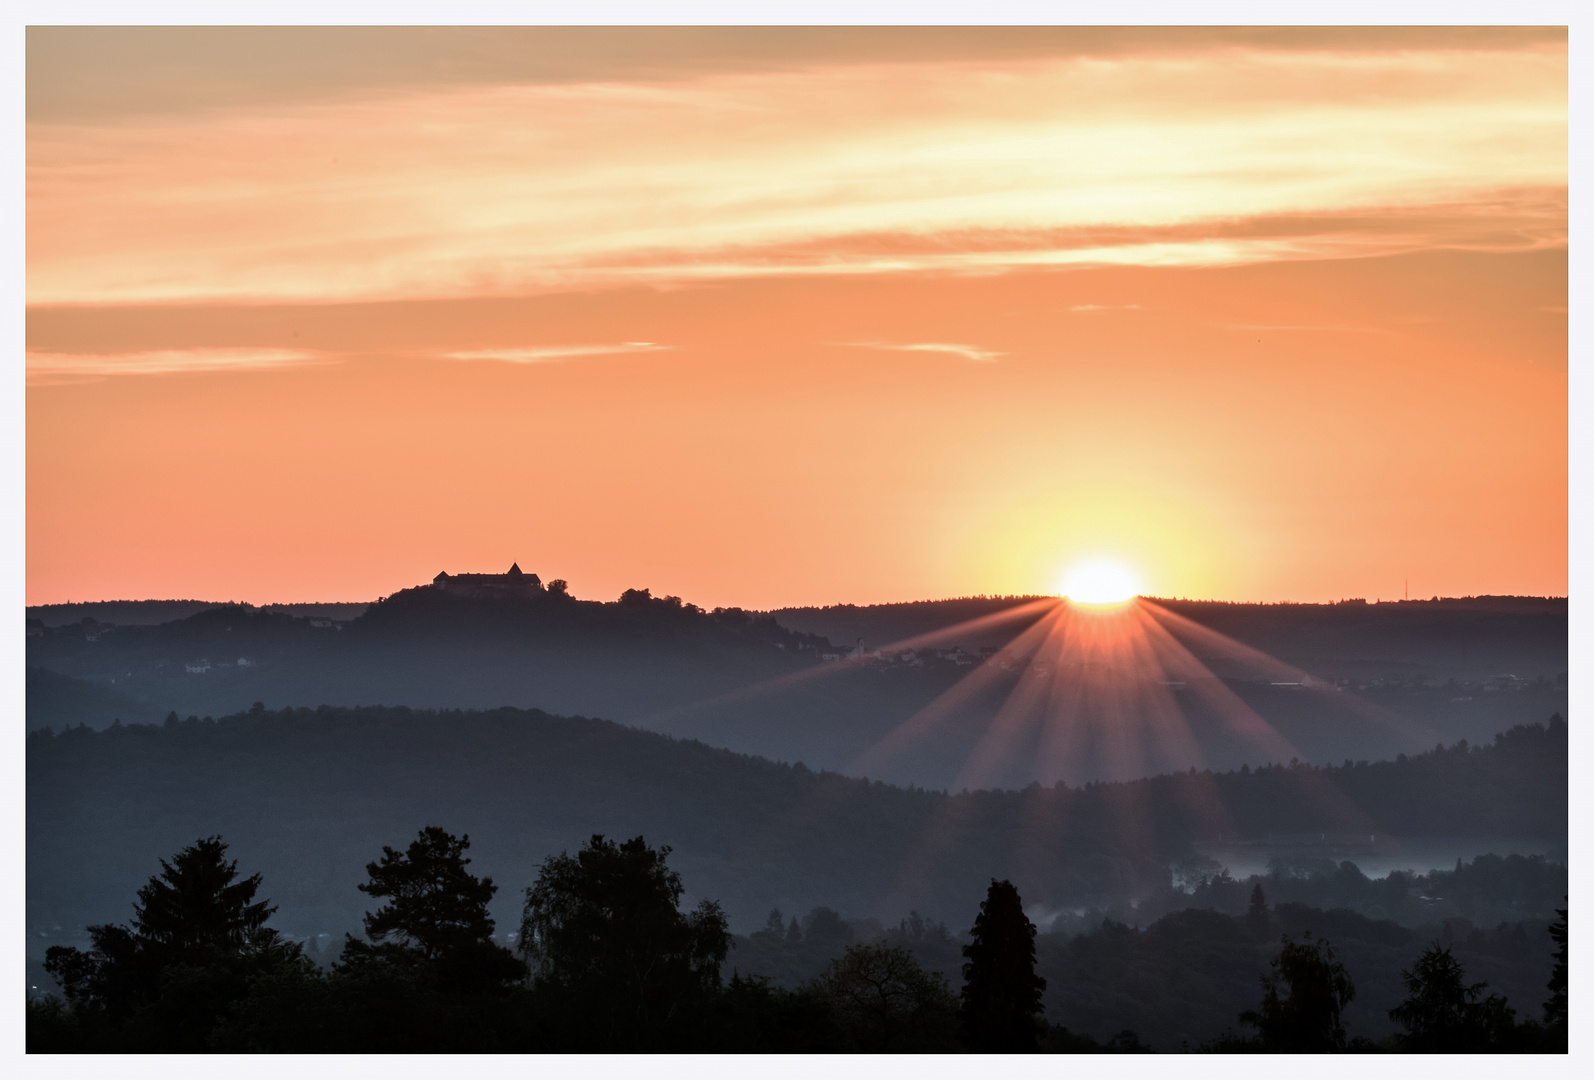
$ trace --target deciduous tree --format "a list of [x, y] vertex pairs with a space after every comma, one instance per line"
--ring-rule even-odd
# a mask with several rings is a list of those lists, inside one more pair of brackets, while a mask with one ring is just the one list
[[917, 1052], [954, 1049], [958, 1002], [942, 976], [924, 971], [906, 949], [885, 945], [851, 945], [814, 984], [829, 1002], [854, 1049], [864, 1052]]
[[705, 900], [689, 913], [678, 910], [683, 889], [679, 874], [666, 866], [670, 847], [650, 848], [641, 836], [618, 844], [598, 834], [574, 856], [564, 853], [545, 860], [535, 884], [527, 890], [521, 929], [521, 948], [532, 966], [541, 1001], [569, 1016], [569, 1037], [582, 1041], [585, 1048], [628, 1049], [660, 1046], [668, 1028], [720, 986], [720, 968], [731, 943], [725, 917], [715, 902]]
[[1258, 1010], [1241, 1013], [1240, 1022], [1257, 1028], [1263, 1051], [1317, 1053], [1343, 1050], [1347, 1039], [1340, 1019], [1344, 1008], [1356, 996], [1353, 983], [1326, 940], [1314, 940], [1308, 931], [1298, 944], [1285, 934], [1280, 954], [1271, 961], [1271, 974], [1262, 977], [1263, 998]]

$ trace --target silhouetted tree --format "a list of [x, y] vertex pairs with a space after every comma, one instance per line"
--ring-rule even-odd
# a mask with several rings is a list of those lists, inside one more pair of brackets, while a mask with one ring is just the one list
[[1568, 975], [1568, 909], [1557, 909], [1558, 920], [1549, 926], [1549, 933], [1558, 946], [1551, 978], [1547, 986], [1551, 993], [1543, 1008], [1544, 1023], [1549, 1038], [1562, 1049], [1568, 1044], [1568, 1010], [1567, 997]]
[[660, 1046], [671, 1024], [720, 986], [719, 970], [731, 944], [725, 918], [716, 902], [705, 900], [690, 914], [677, 910], [683, 889], [679, 875], [665, 865], [670, 847], [650, 848], [641, 836], [618, 844], [596, 834], [574, 858], [566, 853], [546, 859], [535, 884], [527, 890], [520, 945], [534, 969], [536, 986], [549, 1008], [564, 1010], [569, 1025], [567, 1034], [589, 1048], [626, 1049]]
[[1341, 1021], [1342, 1010], [1355, 996], [1354, 986], [1326, 940], [1314, 941], [1308, 931], [1297, 944], [1285, 934], [1280, 954], [1271, 961], [1271, 974], [1262, 977], [1263, 998], [1258, 1010], [1241, 1013], [1239, 1022], [1257, 1028], [1264, 1052], [1329, 1052], [1344, 1049], [1346, 1040]]
[[1407, 991], [1407, 998], [1388, 1015], [1405, 1030], [1395, 1038], [1402, 1049], [1412, 1052], [1437, 1053], [1475, 1052], [1504, 1048], [1511, 1043], [1514, 1030], [1514, 1012], [1499, 994], [1479, 1000], [1486, 983], [1466, 984], [1462, 965], [1452, 955], [1448, 946], [1430, 945], [1410, 970], [1401, 972]]
[[743, 1053], [834, 1053], [848, 1045], [829, 1001], [813, 984], [790, 990], [770, 985], [766, 977], [734, 975], [716, 998], [708, 1037], [693, 1049]]
[[823, 949], [837, 948], [852, 942], [854, 935], [853, 929], [839, 913], [828, 907], [820, 906], [811, 910], [803, 919], [802, 940]]
[[466, 869], [470, 861], [463, 853], [469, 848], [469, 835], [456, 838], [437, 826], [426, 826], [403, 853], [384, 845], [381, 861], [367, 864], [368, 881], [357, 886], [363, 892], [389, 902], [363, 917], [369, 943], [347, 936], [339, 966], [352, 973], [380, 964], [424, 968], [445, 992], [498, 993], [526, 976], [526, 966], [507, 949], [491, 940], [495, 925], [487, 906], [497, 889], [490, 877], [478, 879]]
[[802, 932], [797, 918], [793, 916], [787, 929], [786, 936], [787, 943], [792, 945], [799, 944], [802, 939]]
[[[88, 927], [91, 950], [56, 946], [47, 950], [44, 967], [61, 986], [71, 1013], [101, 1035], [112, 1038], [115, 1048], [159, 1050], [203, 1050], [210, 1030], [231, 1002], [243, 997], [250, 977], [271, 966], [302, 961], [301, 950], [264, 925], [276, 909], [267, 902], [254, 900], [262, 881], [259, 874], [239, 880], [236, 861], [226, 860], [227, 845], [216, 835], [184, 848], [138, 891], [131, 927], [109, 924]], [[109, 1034], [119, 1024], [120, 1034]]]
[[851, 945], [814, 984], [830, 1003], [852, 1049], [864, 1052], [918, 1052], [956, 1049], [955, 1035], [958, 1004], [943, 976], [924, 971], [907, 950], [896, 946]]
[[1267, 937], [1270, 927], [1270, 918], [1265, 895], [1259, 881], [1253, 888], [1246, 916], [1246, 924], [1252, 935], [1260, 939]]
[[971, 943], [963, 947], [965, 983], [961, 993], [961, 1018], [963, 1031], [971, 1048], [978, 1052], [1031, 1052], [1036, 1050], [1042, 1029], [1042, 996], [1047, 982], [1035, 973], [1035, 927], [1024, 913], [1018, 891], [1012, 882], [992, 880], [973, 927]]

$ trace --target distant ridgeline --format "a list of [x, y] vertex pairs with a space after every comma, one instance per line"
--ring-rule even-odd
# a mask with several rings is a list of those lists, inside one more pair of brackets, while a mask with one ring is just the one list
[[[259, 701], [307, 706], [405, 705], [414, 708], [539, 708], [555, 714], [598, 716], [747, 753], [841, 771], [970, 674], [976, 664], [1028, 624], [1028, 616], [917, 650], [878, 651], [883, 645], [999, 612], [1027, 598], [990, 598], [760, 613], [733, 608], [708, 609], [636, 588], [609, 602], [576, 599], [560, 580], [546, 581], [515, 566], [503, 574], [439, 573], [432, 583], [403, 590], [343, 618], [336, 612], [222, 605], [157, 625], [110, 625], [108, 611], [64, 625], [28, 617], [27, 728], [157, 721], [168, 713], [226, 716]], [[1274, 727], [1304, 760], [1383, 759], [1493, 733], [1567, 709], [1565, 600], [1480, 598], [1407, 604], [1234, 605], [1157, 601], [1251, 646], [1341, 683], [1344, 696], [1314, 694], [1211, 665], [1230, 691]], [[960, 715], [868, 772], [896, 784], [952, 787], [1017, 676], [1009, 671], [960, 704]], [[1203, 760], [1218, 770], [1267, 760], [1191, 694], [1186, 719]], [[1126, 779], [1170, 767], [1153, 759], [1112, 761], [1102, 753], [1069, 761], [1065, 780]], [[994, 785], [1019, 787], [1034, 779], [1035, 756], [1019, 754]], [[852, 664], [823, 664], [856, 653]]]
[[[1455, 745], [1395, 761], [1181, 773], [1127, 783], [947, 794], [816, 772], [600, 721], [519, 710], [432, 713], [393, 708], [257, 709], [242, 716], [29, 735], [27, 745], [27, 906], [30, 935], [73, 935], [81, 925], [115, 918], [156, 860], [200, 836], [222, 833], [244, 864], [264, 872], [283, 911], [278, 924], [304, 933], [356, 926], [365, 900], [351, 885], [382, 847], [430, 822], [470, 836], [479, 871], [494, 876], [511, 905], [542, 859], [599, 832], [669, 844], [690, 887], [723, 902], [734, 925], [760, 924], [771, 907], [801, 912], [819, 904], [889, 919], [913, 909], [935, 918], [963, 921], [993, 877], [1012, 879], [1035, 909], [1102, 908], [1169, 892], [1171, 868], [1190, 865], [1199, 843], [1359, 836], [1463, 838], [1488, 851], [1491, 839], [1564, 843], [1567, 833], [1567, 728], [1559, 718], [1506, 731], [1486, 746]], [[1547, 918], [1509, 889], [1498, 910]], [[1220, 909], [1239, 902], [1214, 878], [1201, 885]], [[1403, 892], [1380, 900], [1434, 914]]]
[[[1408, 601], [1270, 604], [1147, 598], [1150, 602], [1261, 651], [1327, 678], [1406, 683], [1554, 678], [1568, 670], [1567, 634], [1568, 602], [1566, 597], [1487, 596]], [[782, 625], [839, 641], [864, 639], [874, 645], [920, 635], [1028, 603], [1038, 597], [982, 597], [863, 606], [849, 605], [779, 609], [772, 613]], [[948, 642], [972, 648], [1001, 643], [1028, 625], [1027, 621], [994, 628], [979, 624]]]
[[754, 645], [767, 649], [772, 645], [816, 654], [831, 647], [826, 639], [785, 629], [772, 618], [738, 608], [704, 609], [674, 596], [654, 597], [647, 588], [625, 590], [616, 602], [578, 600], [569, 593], [566, 582], [557, 578], [544, 585], [537, 574], [523, 572], [516, 563], [504, 574], [437, 574], [431, 584], [405, 589], [373, 603], [359, 619], [349, 625], [349, 631], [390, 639], [393, 634], [411, 633], [434, 636], [442, 632], [474, 638], [497, 636], [520, 640], [548, 637], [602, 640], [615, 636], [632, 643], [646, 641], [659, 645], [706, 641], [723, 646]]
[[[133, 626], [152, 626], [187, 618], [200, 612], [217, 608], [249, 606], [210, 601], [188, 600], [141, 600], [137, 601], [103, 601], [29, 606], [26, 610], [28, 627], [39, 630], [72, 626], [81, 632], [94, 633], [114, 627]], [[364, 602], [302, 602], [259, 605], [259, 610], [309, 619], [347, 621], [359, 617], [370, 605]]]

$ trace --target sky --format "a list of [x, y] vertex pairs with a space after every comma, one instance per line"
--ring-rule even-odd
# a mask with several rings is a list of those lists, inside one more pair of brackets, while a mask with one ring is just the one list
[[1567, 593], [1568, 63], [1564, 29], [695, 29], [31, 28], [27, 31], [27, 599], [367, 600], [449, 573], [525, 568], [599, 600], [636, 586], [713, 607], [877, 602], [979, 594], [1053, 593], [1082, 560], [1119, 560], [1151, 595], [1266, 601]]

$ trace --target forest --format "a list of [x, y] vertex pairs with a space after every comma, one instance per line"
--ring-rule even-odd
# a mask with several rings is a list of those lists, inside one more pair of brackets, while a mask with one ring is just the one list
[[[851, 942], [848, 924], [824, 910], [787, 926], [777, 910], [754, 937], [764, 953], [822, 943], [843, 949], [819, 973], [788, 990], [762, 974], [759, 950], [743, 949], [728, 980], [722, 971], [736, 943], [715, 900], [683, 907], [683, 878], [668, 863], [670, 848], [593, 835], [576, 851], [547, 856], [522, 894], [517, 932], [499, 936], [488, 905], [500, 886], [470, 870], [470, 839], [428, 824], [402, 850], [384, 845], [357, 886], [372, 906], [328, 963], [268, 925], [275, 913], [259, 873], [243, 877], [221, 836], [202, 837], [166, 859], [136, 892], [130, 922], [93, 925], [88, 948], [53, 946], [44, 966], [61, 991], [28, 999], [28, 1052], [1079, 1052], [1564, 1052], [1567, 1041], [1567, 911], [1533, 935], [1552, 964], [1540, 998], [1513, 1002], [1469, 971], [1470, 955], [1535, 951], [1525, 926], [1424, 941], [1398, 927], [1293, 904], [1271, 906], [1257, 885], [1243, 917], [1196, 910], [1165, 917], [1143, 931], [1111, 922], [1065, 942], [1042, 941], [1011, 881], [991, 879], [960, 947], [956, 978], [926, 967], [919, 954], [951, 951], [947, 928], [914, 917], [869, 941]], [[1104, 1040], [1045, 1018], [1048, 987], [1054, 1009], [1092, 1024], [1131, 997], [1163, 1045], [1126, 1026]], [[1393, 1027], [1378, 1040], [1358, 1033], [1357, 1002]], [[1378, 966], [1397, 970], [1398, 989], [1359, 990]], [[1247, 973], [1255, 979], [1246, 1005], [1225, 1018]], [[1192, 1042], [1204, 1019], [1209, 1036]]]
[[[293, 932], [340, 930], [359, 923], [345, 882], [392, 833], [443, 820], [473, 836], [480, 865], [500, 876], [579, 843], [584, 835], [648, 835], [673, 847], [691, 886], [720, 901], [737, 926], [758, 926], [772, 907], [801, 912], [820, 905], [893, 922], [911, 909], [942, 922], [961, 918], [991, 878], [1013, 880], [1032, 904], [1048, 910], [1097, 908], [1122, 920], [1127, 902], [1151, 903], [1181, 875], [1187, 889], [1197, 887], [1204, 844], [1220, 838], [1260, 850], [1333, 852], [1335, 844], [1406, 844], [1428, 836], [1476, 846], [1467, 858], [1531, 838], [1564, 847], [1567, 833], [1567, 735], [1564, 721], [1521, 726], [1479, 747], [1459, 744], [1394, 761], [1175, 774], [1122, 783], [948, 793], [890, 785], [768, 761], [602, 721], [519, 710], [432, 712], [394, 708], [269, 710], [262, 706], [237, 716], [30, 735], [26, 746], [29, 940], [104, 921], [145, 875], [148, 862], [199, 835], [220, 832], [274, 883]], [[1409, 896], [1384, 912], [1415, 923], [1468, 913]], [[1548, 909], [1507, 906], [1499, 917], [1543, 917]], [[1233, 906], [1222, 884], [1208, 883], [1215, 904]], [[1389, 903], [1371, 892], [1333, 902]]]

